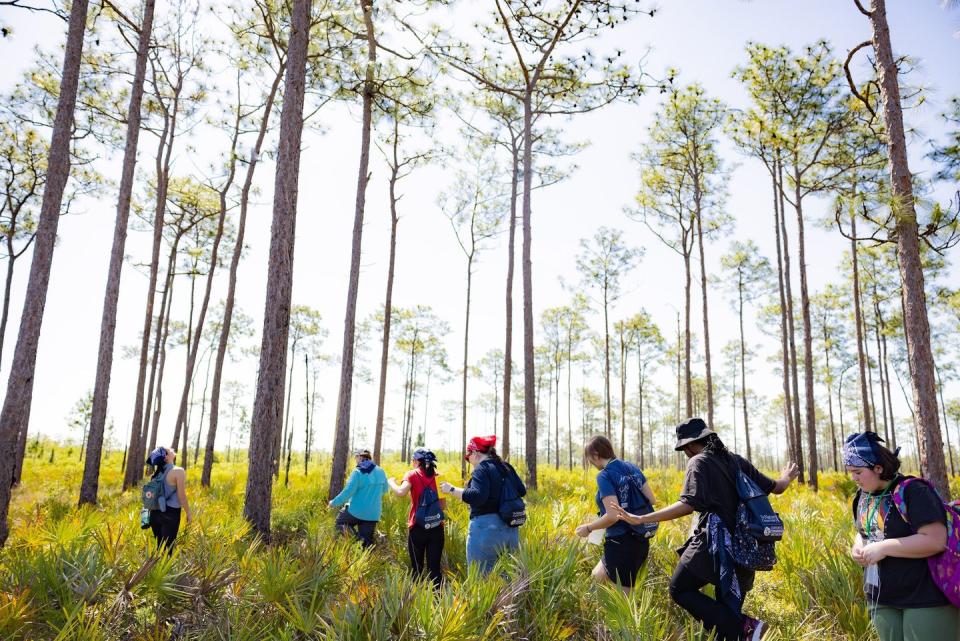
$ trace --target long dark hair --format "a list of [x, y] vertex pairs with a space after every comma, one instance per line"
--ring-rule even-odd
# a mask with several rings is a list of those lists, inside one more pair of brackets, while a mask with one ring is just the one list
[[702, 452], [709, 454], [715, 455], [722, 458], [730, 458], [733, 456], [716, 433], [712, 433], [700, 441], [703, 445], [703, 449]]
[[419, 468], [428, 478], [436, 475], [436, 460], [429, 460], [421, 459], [417, 461], [417, 463]]
[[487, 455], [490, 459], [494, 461], [498, 466], [502, 464], [502, 460], [496, 451], [495, 447], [491, 447], [486, 450], [486, 452], [481, 452]]

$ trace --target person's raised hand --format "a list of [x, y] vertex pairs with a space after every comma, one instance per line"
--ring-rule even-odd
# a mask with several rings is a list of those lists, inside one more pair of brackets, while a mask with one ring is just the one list
[[589, 536], [591, 532], [590, 527], [586, 524], [578, 526], [575, 530], [576, 535], [581, 538], [585, 538]]
[[799, 474], [799, 468], [795, 462], [788, 462], [784, 467], [781, 472], [781, 477], [789, 482], [795, 479]]

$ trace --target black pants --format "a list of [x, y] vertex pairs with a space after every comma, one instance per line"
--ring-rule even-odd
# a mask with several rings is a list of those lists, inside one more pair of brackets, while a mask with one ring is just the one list
[[338, 514], [336, 518], [335, 525], [339, 531], [345, 533], [349, 531], [366, 547], [372, 545], [377, 523], [377, 521], [369, 521], [361, 520], [352, 515], [344, 507]]
[[413, 572], [416, 577], [420, 577], [424, 573], [426, 560], [426, 568], [436, 588], [441, 586], [443, 578], [442, 574], [441, 561], [445, 538], [443, 525], [428, 529], [416, 525], [408, 530], [407, 546]]
[[[744, 617], [741, 613], [735, 612], [722, 602], [711, 598], [702, 593], [701, 589], [710, 582], [704, 580], [680, 562], [672, 576], [669, 588], [671, 598], [696, 619], [701, 622], [708, 631], [716, 631], [718, 641], [737, 641], [742, 638]], [[754, 572], [737, 567], [736, 571], [743, 598], [753, 586]]]
[[165, 511], [153, 510], [150, 513], [150, 525], [153, 533], [157, 541], [157, 548], [163, 548], [168, 555], [172, 550], [180, 526], [181, 508], [167, 507]]

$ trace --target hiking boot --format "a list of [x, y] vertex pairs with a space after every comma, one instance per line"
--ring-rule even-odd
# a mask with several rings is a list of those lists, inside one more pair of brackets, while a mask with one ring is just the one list
[[765, 635], [768, 632], [769, 628], [765, 622], [745, 615], [744, 618], [742, 639], [745, 641], [760, 641]]

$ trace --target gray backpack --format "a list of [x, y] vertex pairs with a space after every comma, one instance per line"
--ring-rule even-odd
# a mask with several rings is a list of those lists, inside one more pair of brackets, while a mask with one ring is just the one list
[[169, 468], [160, 475], [152, 478], [142, 486], [142, 501], [143, 509], [148, 510], [158, 510], [165, 512], [166, 508], [167, 492], [167, 487], [165, 481]]

